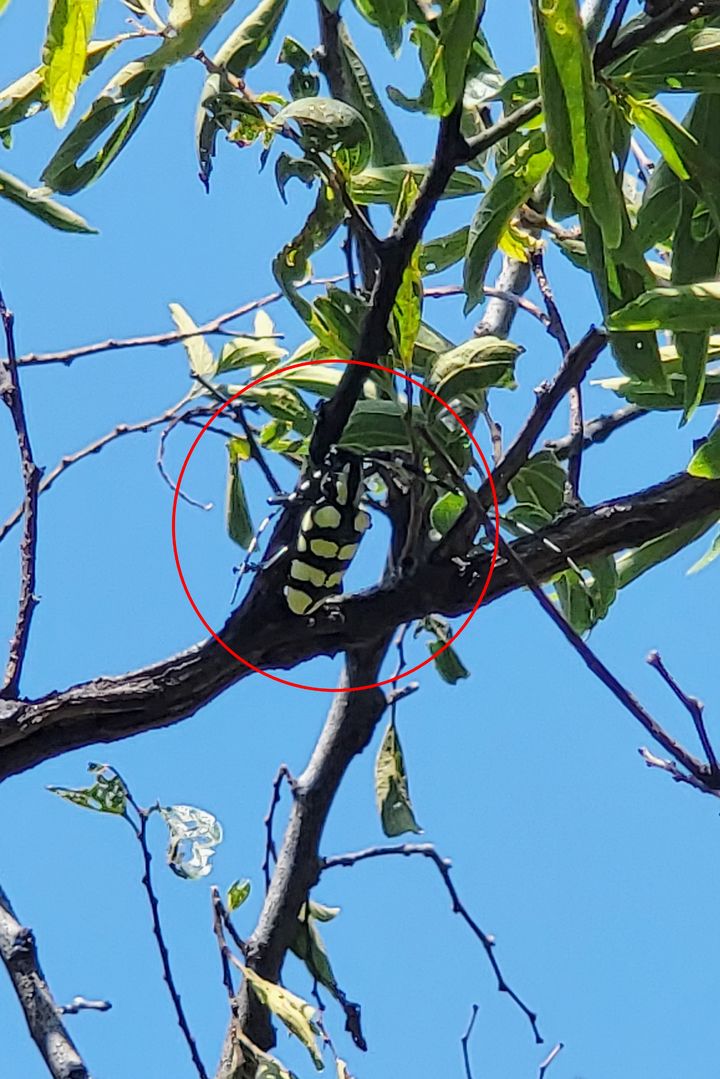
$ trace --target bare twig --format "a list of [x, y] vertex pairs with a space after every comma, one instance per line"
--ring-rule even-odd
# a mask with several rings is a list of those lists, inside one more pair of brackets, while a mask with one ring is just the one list
[[[184, 400], [156, 417], [130, 424], [125, 423], [119, 424], [111, 431], [74, 453], [63, 456], [56, 466], [45, 473], [39, 485], [38, 494], [42, 494], [49, 490], [60, 476], [71, 466], [86, 458], [99, 452], [112, 442], [126, 435], [139, 432], [145, 432], [170, 421], [187, 399]], [[23, 507], [19, 506], [0, 527], [0, 543], [21, 519], [23, 514]], [[209, 411], [206, 406], [183, 413], [182, 418], [184, 422], [192, 423], [194, 418]]]
[[[482, 291], [487, 297], [498, 300], [514, 308], [522, 310], [529, 314], [547, 328], [549, 324], [549, 318], [538, 306], [518, 293], [495, 286], [484, 286]], [[441, 298], [458, 296], [466, 294], [464, 288], [459, 285], [444, 285], [446, 286], [424, 287], [423, 294], [425, 298]], [[497, 333], [492, 336], [505, 336], [505, 334]], [[476, 332], [476, 337], [484, 334]]]
[[469, 1053], [469, 1042], [478, 1014], [479, 1006], [473, 1003], [471, 1015], [468, 1026], [465, 1033], [461, 1039], [461, 1043], [466, 1079], [473, 1079]]
[[15, 430], [20, 458], [24, 493], [23, 507], [24, 525], [20, 548], [21, 573], [20, 594], [15, 629], [11, 639], [5, 675], [0, 697], [15, 699], [18, 695], [20, 678], [28, 645], [33, 613], [39, 601], [36, 592], [37, 521], [38, 493], [42, 472], [34, 461], [17, 370], [17, 359], [14, 335], [14, 318], [0, 290], [0, 312], [8, 353], [7, 359], [0, 361], [0, 394], [10, 413]]
[[179, 1025], [189, 1050], [194, 1067], [200, 1079], [208, 1079], [207, 1073], [200, 1057], [195, 1039], [190, 1029], [175, 981], [159, 915], [159, 905], [152, 881], [151, 868], [152, 859], [147, 838], [147, 827], [151, 811], [138, 806], [128, 791], [128, 799], [138, 815], [138, 824], [126, 813], [125, 818], [133, 829], [141, 849], [144, 868], [142, 883], [146, 893], [151, 912], [153, 931], [161, 961], [164, 977], [173, 1005]]
[[104, 1000], [91, 1000], [80, 996], [76, 996], [67, 1004], [57, 1006], [58, 1014], [64, 1015], [73, 1014], [78, 1014], [82, 1011], [88, 1010], [104, 1012], [110, 1010], [112, 1006], [110, 1001]]
[[[277, 291], [256, 300], [251, 301], [216, 317], [190, 331], [172, 331], [120, 339], [111, 338], [85, 346], [74, 347], [63, 351], [43, 353], [28, 353], [17, 358], [18, 366], [59, 363], [66, 365], [81, 357], [119, 350], [150, 346], [169, 346], [195, 336], [225, 333], [224, 324], [279, 301], [283, 298], [282, 293]], [[301, 287], [307, 287], [334, 283], [345, 278], [345, 274], [324, 278], [314, 278], [304, 283]]]
[[[183, 420], [182, 415], [174, 415], [169, 421], [161, 433], [156, 454], [156, 465], [163, 480], [174, 494], [177, 489], [177, 483], [170, 475], [165, 465], [165, 458], [166, 442], [169, 435]], [[178, 496], [189, 505], [207, 511], [213, 509], [213, 503], [205, 503], [195, 499], [181, 488]]]
[[53, 1079], [90, 1079], [90, 1075], [60, 1017], [60, 1011], [55, 1002], [40, 965], [34, 935], [31, 930], [21, 925], [4, 890], [0, 886], [0, 956], [7, 970], [33, 1039]]
[[[703, 763], [691, 754], [664, 730], [637, 699], [615, 676], [570, 624], [548, 597], [535, 577], [512, 547], [498, 534], [500, 553], [513, 564], [520, 578], [540, 605], [594, 675], [602, 682], [633, 717], [642, 725], [646, 732], [692, 775], [710, 784], [711, 777]], [[493, 528], [489, 520], [486, 527]]]
[[[580, 380], [568, 390], [570, 413], [570, 437], [571, 441], [568, 457], [568, 482], [570, 498], [574, 501], [579, 500], [579, 487], [583, 445], [583, 410]], [[570, 343], [562, 317], [546, 274], [542, 250], [539, 246], [530, 255], [531, 266], [544, 301], [548, 315], [548, 333], [558, 342], [563, 358], [570, 352]]]
[[265, 853], [262, 868], [264, 874], [266, 893], [269, 889], [271, 880], [271, 863], [277, 862], [277, 853], [273, 834], [274, 816], [281, 797], [282, 782], [286, 779], [291, 791], [294, 791], [294, 781], [287, 765], [281, 764], [273, 782], [271, 801], [268, 811], [263, 821], [266, 833]]
[[[632, 404], [620, 408], [610, 414], [600, 416], [584, 423], [583, 442], [583, 450], [602, 443], [617, 430], [638, 419], [650, 413], [636, 405]], [[553, 451], [560, 460], [566, 459], [574, 442], [574, 435], [569, 435], [559, 439], [545, 441], [545, 447]]]
[[537, 1044], [543, 1043], [537, 1024], [537, 1016], [508, 985], [494, 954], [495, 939], [485, 933], [469, 913], [459, 897], [450, 873], [451, 865], [449, 860], [441, 857], [432, 844], [416, 844], [409, 843], [396, 846], [374, 847], [343, 855], [334, 856], [321, 860], [321, 872], [337, 867], [351, 867], [365, 860], [388, 856], [422, 856], [433, 862], [441, 876], [452, 902], [453, 912], [459, 914], [480, 942], [487, 956], [497, 982], [498, 991], [508, 995], [529, 1020]]
[[716, 798], [720, 798], [720, 791], [708, 787], [704, 781], [690, 774], [683, 772], [673, 760], [661, 758], [645, 747], [641, 747], [638, 751], [648, 767], [659, 769], [668, 773], [675, 782], [691, 786], [703, 793]]
[[213, 911], [213, 930], [217, 941], [221, 959], [223, 981], [228, 997], [232, 1016], [237, 1016], [237, 1004], [232, 976], [230, 952], [224, 936], [224, 916], [226, 912], [221, 900], [218, 888], [214, 884], [211, 888], [211, 899]]
[[544, 1079], [547, 1071], [564, 1047], [563, 1043], [559, 1041], [541, 1063], [539, 1066], [538, 1079]]
[[704, 720], [704, 707], [701, 701], [696, 697], [686, 694], [667, 669], [657, 651], [652, 651], [647, 658], [648, 664], [656, 670], [690, 714], [697, 734], [704, 751], [712, 772], [717, 774], [720, 770], [715, 752], [708, 735]]

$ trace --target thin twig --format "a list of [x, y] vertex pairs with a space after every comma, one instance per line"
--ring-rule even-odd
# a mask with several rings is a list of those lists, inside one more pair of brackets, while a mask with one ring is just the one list
[[[519, 294], [493, 286], [484, 286], [482, 290], [485, 296], [502, 301], [529, 314], [538, 321], [547, 329], [549, 325], [549, 317], [536, 304]], [[442, 286], [425, 287], [422, 294], [426, 298], [441, 298], [465, 295], [465, 289], [460, 285], [446, 285]]]
[[[255, 436], [255, 433], [247, 420], [242, 403], [238, 400], [229, 405], [227, 411], [235, 418], [242, 428], [248, 442], [251, 457], [258, 465], [274, 494], [279, 495], [282, 491], [282, 487], [276, 479], [265, 458]], [[230, 399], [221, 392], [201, 375], [195, 374], [194, 379], [200, 383], [213, 398], [220, 403], [226, 402]]]
[[453, 912], [459, 914], [480, 942], [487, 956], [497, 982], [498, 991], [507, 993], [517, 1006], [526, 1016], [532, 1028], [536, 1043], [541, 1044], [543, 1040], [537, 1027], [537, 1016], [508, 985], [494, 954], [494, 938], [485, 933], [469, 913], [460, 899], [450, 874], [451, 862], [447, 859], [442, 858], [432, 844], [413, 844], [409, 843], [397, 846], [373, 847], [343, 855], [338, 855], [323, 859], [321, 863], [321, 871], [337, 867], [349, 867], [372, 858], [397, 855], [408, 856], [418, 855], [431, 860], [439, 871], [452, 902]]
[[493, 463], [496, 467], [503, 458], [502, 426], [492, 416], [487, 405], [480, 411], [487, 426], [491, 441], [493, 458]]
[[706, 729], [704, 719], [704, 707], [701, 701], [696, 697], [686, 694], [667, 669], [657, 651], [652, 651], [647, 658], [648, 664], [656, 670], [690, 714], [698, 736], [711, 769], [716, 774], [720, 771], [717, 758]]
[[603, 51], [612, 47], [615, 43], [623, 21], [630, 0], [618, 0], [606, 32], [598, 46], [598, 51], [602, 54]]
[[[579, 489], [583, 444], [583, 409], [580, 380], [568, 390], [570, 417], [570, 432], [571, 443], [568, 455], [568, 481], [570, 500], [577, 502], [579, 498]], [[545, 270], [542, 250], [539, 246], [530, 255], [531, 266], [548, 313], [548, 333], [558, 342], [563, 358], [567, 355], [570, 349], [570, 341]]]
[[[193, 337], [227, 332], [223, 329], [226, 323], [279, 301], [283, 298], [283, 294], [278, 291], [247, 303], [214, 318], [190, 331], [171, 331], [122, 339], [111, 338], [85, 346], [74, 347], [63, 351], [43, 353], [29, 353], [17, 358], [17, 366], [26, 366], [55, 363], [68, 364], [81, 357], [119, 350], [150, 346], [166, 347]], [[303, 283], [301, 287], [331, 284], [345, 279], [345, 274], [322, 278], [313, 278]]]
[[294, 785], [294, 781], [287, 765], [281, 764], [273, 782], [270, 806], [263, 822], [265, 827], [266, 835], [265, 853], [262, 868], [264, 876], [266, 894], [270, 886], [271, 878], [271, 862], [277, 862], [277, 853], [273, 835], [274, 817], [276, 809], [280, 801], [282, 784], [285, 779], [292, 792]]
[[[171, 432], [182, 422], [183, 416], [175, 415], [163, 430], [160, 436], [156, 457], [156, 465], [163, 480], [174, 494], [177, 489], [177, 483], [170, 475], [165, 465], [165, 459], [166, 441]], [[189, 505], [207, 511], [213, 508], [213, 502], [205, 503], [195, 499], [180, 488], [179, 497]]]
[[[710, 775], [706, 766], [672, 738], [657, 722], [637, 699], [615, 676], [570, 624], [548, 597], [532, 573], [507, 541], [498, 533], [500, 554], [513, 565], [519, 577], [540, 605], [594, 675], [599, 679], [642, 726], [651, 737], [696, 778], [710, 780]], [[492, 531], [492, 525], [488, 518], [485, 527]]]
[[560, 1042], [555, 1045], [555, 1046], [541, 1063], [539, 1066], [538, 1079], [544, 1079], [545, 1076], [548, 1069], [564, 1047], [564, 1043]]
[[[583, 444], [583, 449], [603, 443], [609, 436], [619, 429], [639, 418], [649, 415], [648, 411], [637, 405], [632, 404], [620, 408], [610, 414], [600, 416], [584, 423]], [[559, 460], [563, 460], [567, 458], [574, 440], [574, 436], [569, 435], [559, 439], [547, 440], [544, 444], [546, 448], [552, 450]]]
[[675, 782], [687, 785], [715, 798], [720, 798], [720, 791], [709, 787], [701, 780], [690, 774], [681, 771], [675, 761], [658, 757], [646, 747], [641, 747], [638, 751], [648, 767], [659, 769], [668, 773]]
[[464, 1062], [466, 1079], [473, 1079], [472, 1071], [469, 1054], [469, 1040], [478, 1014], [479, 1006], [473, 1003], [471, 1015], [468, 1026], [465, 1033], [461, 1039], [462, 1052]]
[[225, 912], [217, 886], [213, 885], [211, 889], [211, 899], [213, 911], [213, 930], [217, 941], [221, 959], [223, 981], [229, 1000], [232, 1015], [237, 1016], [237, 1003], [231, 969], [230, 951], [224, 936], [224, 921], [223, 916]]
[[[38, 492], [39, 496], [49, 490], [55, 482], [69, 467], [86, 458], [101, 451], [106, 446], [117, 439], [129, 434], [148, 431], [157, 426], [164, 424], [174, 416], [187, 399], [184, 400], [158, 416], [132, 424], [122, 423], [106, 434], [74, 453], [63, 456], [56, 466], [44, 474], [39, 486]], [[0, 543], [21, 519], [23, 515], [23, 507], [19, 506], [0, 527]], [[208, 406], [203, 406], [182, 414], [183, 422], [193, 423], [194, 417], [209, 412]]]
[[0, 696], [11, 699], [17, 698], [20, 679], [27, 649], [33, 613], [39, 601], [36, 594], [37, 526], [38, 494], [42, 471], [34, 461], [18, 374], [14, 330], [14, 316], [7, 306], [0, 290], [0, 312], [8, 353], [7, 360], [0, 360], [0, 396], [9, 410], [15, 430], [20, 458], [24, 495], [23, 505], [24, 525], [20, 548], [21, 573], [19, 602], [15, 628], [11, 640], [3, 685]]
[[93, 1000], [87, 999], [81, 996], [76, 996], [67, 1004], [57, 1006], [57, 1012], [62, 1015], [75, 1014], [88, 1010], [104, 1012], [110, 1010], [112, 1006], [111, 1002], [106, 1000]]
[[188, 1047], [195, 1068], [200, 1079], [208, 1079], [207, 1073], [200, 1057], [195, 1039], [190, 1029], [172, 971], [169, 955], [159, 915], [159, 903], [152, 883], [151, 868], [152, 858], [147, 839], [147, 828], [150, 811], [140, 807], [134, 801], [128, 790], [128, 799], [138, 815], [139, 819], [137, 825], [126, 812], [125, 817], [135, 833], [141, 849], [144, 868], [142, 883], [147, 895], [152, 917], [153, 931], [161, 961], [164, 979], [169, 991], [179, 1025]]

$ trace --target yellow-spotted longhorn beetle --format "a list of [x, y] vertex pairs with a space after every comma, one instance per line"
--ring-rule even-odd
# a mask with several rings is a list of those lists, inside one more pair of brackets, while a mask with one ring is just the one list
[[353, 558], [364, 533], [370, 526], [370, 516], [360, 505], [364, 490], [362, 459], [355, 455], [335, 450], [328, 458], [329, 467], [317, 477], [317, 497], [303, 514], [294, 544], [291, 548], [287, 582], [283, 590], [287, 605], [294, 614], [305, 616], [313, 613], [330, 597], [340, 594], [345, 573]]

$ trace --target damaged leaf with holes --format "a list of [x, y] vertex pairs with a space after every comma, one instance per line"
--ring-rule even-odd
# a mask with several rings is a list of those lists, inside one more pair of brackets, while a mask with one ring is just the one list
[[127, 808], [128, 792], [122, 780], [113, 770], [102, 764], [90, 764], [87, 769], [95, 778], [94, 783], [87, 787], [74, 789], [51, 785], [46, 789], [77, 806], [103, 813], [124, 816]]
[[170, 831], [167, 852], [167, 860], [170, 867], [177, 876], [193, 880], [207, 876], [212, 870], [212, 859], [223, 837], [222, 827], [219, 821], [211, 813], [190, 805], [175, 805], [166, 807], [158, 807], [158, 811]]

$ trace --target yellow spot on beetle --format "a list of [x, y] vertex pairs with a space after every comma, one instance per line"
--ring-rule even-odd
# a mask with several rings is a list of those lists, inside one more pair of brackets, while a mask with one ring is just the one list
[[308, 582], [317, 587], [322, 587], [326, 582], [326, 575], [323, 570], [297, 560], [292, 560], [290, 568], [290, 576], [296, 580]]
[[343, 561], [352, 559], [358, 548], [358, 544], [349, 544], [341, 547], [337, 552], [337, 557]]
[[313, 513], [313, 520], [316, 525], [321, 528], [337, 528], [341, 522], [341, 515], [339, 510], [335, 506], [327, 505], [316, 509]]
[[330, 589], [334, 588], [340, 585], [344, 576], [344, 569], [328, 576], [325, 582], [325, 586]]
[[322, 539], [310, 539], [310, 549], [312, 553], [324, 558], [335, 558], [338, 554], [338, 546], [336, 543]]
[[308, 594], [301, 591], [290, 586], [285, 586], [284, 591], [288, 606], [292, 612], [298, 615], [302, 615], [307, 613], [313, 602], [312, 598]]
[[370, 516], [365, 510], [361, 510], [355, 515], [354, 522], [355, 532], [362, 533], [368, 529], [371, 522]]

